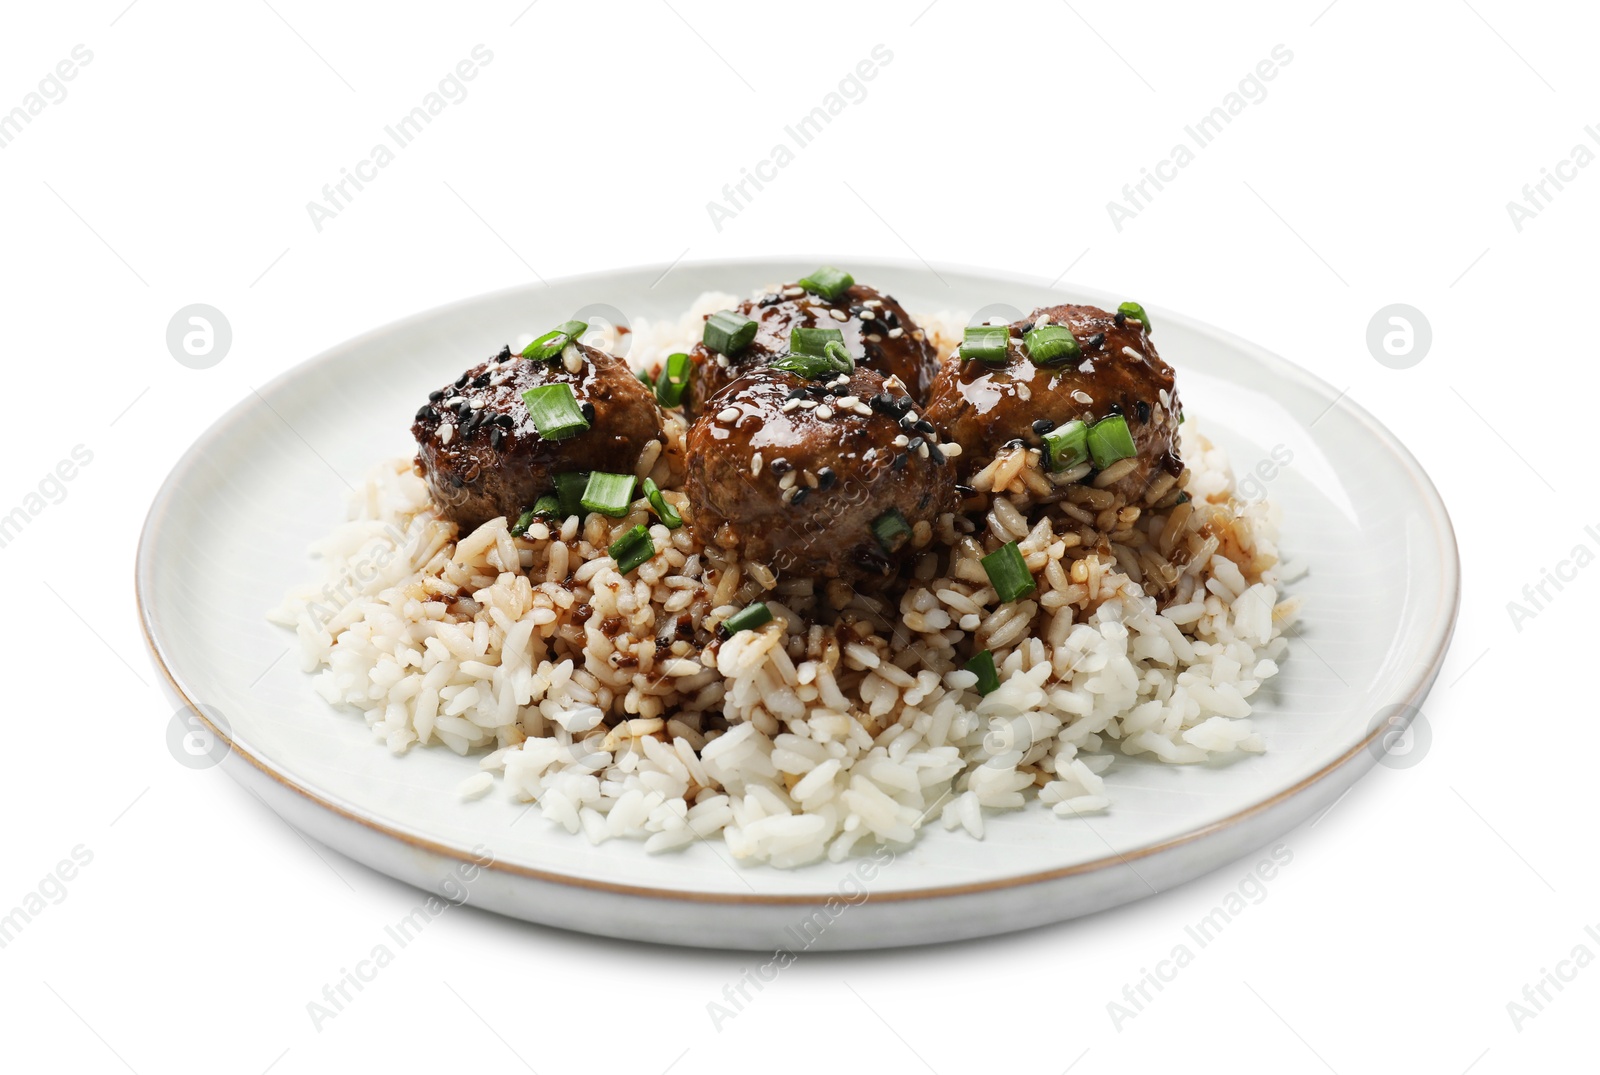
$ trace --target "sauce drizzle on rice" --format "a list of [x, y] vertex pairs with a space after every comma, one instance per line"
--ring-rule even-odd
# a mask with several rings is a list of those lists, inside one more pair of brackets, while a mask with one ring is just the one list
[[[1065, 818], [1111, 807], [1103, 775], [1121, 754], [1183, 764], [1266, 749], [1250, 718], [1252, 696], [1279, 668], [1298, 601], [1282, 598], [1275, 504], [1237, 499], [1225, 458], [1189, 421], [1180, 432], [1187, 471], [1140, 500], [1050, 470], [1037, 444], [1003, 448], [964, 483], [960, 507], [911, 526], [904, 572], [884, 586], [856, 590], [844, 579], [790, 578], [682, 527], [667, 529], [641, 492], [622, 516], [534, 520], [520, 538], [498, 517], [457, 538], [408, 459], [378, 467], [355, 499], [352, 519], [317, 545], [327, 579], [289, 596], [272, 618], [298, 632], [304, 666], [328, 702], [357, 709], [392, 752], [442, 744], [499, 776], [505, 794], [538, 804], [546, 819], [595, 840], [638, 838], [654, 853], [720, 837], [736, 856], [786, 868], [912, 842], [930, 821], [980, 837], [992, 811], [1047, 808]], [[668, 503], [687, 518], [694, 508], [683, 492], [684, 419], [666, 411], [661, 448], [640, 457], [636, 477], [652, 477]], [[696, 338], [705, 314], [734, 304], [732, 295], [706, 295], [677, 323], [635, 325], [632, 358], [654, 363]], [[1014, 540], [1038, 589], [1013, 603], [999, 603], [981, 558]], [[606, 550], [639, 524], [647, 527], [655, 555], [624, 576]], [[719, 640], [716, 626], [756, 601], [771, 609], [772, 622]], [[962, 318], [917, 317], [943, 355], [956, 350]], [[984, 649], [994, 654], [1000, 686], [984, 696], [966, 662]]]

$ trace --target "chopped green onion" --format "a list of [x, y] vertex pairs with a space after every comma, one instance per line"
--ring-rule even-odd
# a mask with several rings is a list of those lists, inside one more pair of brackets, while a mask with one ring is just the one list
[[974, 673], [978, 677], [975, 686], [980, 695], [988, 695], [999, 687], [998, 675], [992, 652], [984, 649], [964, 665], [966, 670]]
[[823, 266], [808, 276], [799, 280], [798, 285], [807, 291], [821, 296], [832, 301], [854, 284], [853, 277], [848, 273], [830, 266]]
[[535, 520], [543, 518], [547, 519], [557, 517], [560, 512], [559, 498], [551, 493], [538, 498], [533, 506], [524, 512], [510, 529], [510, 536], [523, 536]]
[[824, 354], [826, 346], [829, 342], [843, 343], [843, 336], [841, 330], [829, 328], [806, 328], [802, 327], [793, 329], [790, 336], [790, 348], [793, 353], [820, 356]]
[[1036, 583], [1023, 558], [1017, 541], [1013, 540], [994, 552], [983, 557], [981, 562], [1002, 603], [1008, 603], [1034, 592], [1037, 588]]
[[1080, 359], [1082, 350], [1066, 325], [1043, 325], [1030, 330], [1025, 337], [1025, 343], [1031, 360], [1038, 365], [1052, 365]]
[[647, 370], [640, 368], [635, 371], [639, 380], [648, 388], [654, 390], [655, 386], [655, 381]]
[[578, 471], [558, 474], [555, 477], [558, 501], [558, 509], [562, 518], [576, 515], [580, 517], [586, 514], [581, 503], [591, 472]]
[[980, 360], [990, 364], [1004, 363], [1006, 357], [1010, 332], [1009, 325], [966, 326], [958, 354], [963, 361]]
[[831, 360], [825, 356], [798, 354], [791, 353], [772, 361], [770, 368], [786, 371], [807, 379], [817, 379], [837, 371]]
[[590, 424], [579, 407], [571, 385], [565, 382], [536, 387], [523, 393], [523, 398], [540, 436], [549, 440], [560, 440], [582, 433], [590, 428]]
[[655, 385], [656, 397], [659, 404], [665, 407], [677, 406], [684, 402], [690, 380], [691, 362], [689, 354], [680, 352], [669, 355]]
[[765, 603], [759, 602], [749, 606], [725, 620], [718, 628], [724, 637], [729, 637], [742, 631], [755, 629], [773, 620], [773, 614]]
[[566, 346], [581, 337], [588, 327], [587, 323], [579, 321], [568, 321], [551, 331], [539, 337], [522, 350], [521, 356], [536, 361], [545, 361], [560, 355]]
[[1123, 415], [1111, 415], [1093, 424], [1088, 430], [1087, 439], [1088, 448], [1097, 469], [1104, 469], [1113, 463], [1136, 455], [1137, 451]]
[[675, 529], [683, 525], [683, 519], [672, 505], [666, 501], [664, 495], [652, 478], [646, 477], [642, 483], [642, 490], [649, 500], [661, 522], [670, 529]]
[[608, 555], [616, 561], [619, 572], [625, 576], [655, 556], [656, 550], [647, 528], [644, 524], [637, 524], [609, 546]]
[[703, 343], [709, 348], [724, 355], [731, 357], [744, 350], [754, 338], [758, 323], [734, 311], [721, 311], [711, 315], [707, 318], [703, 332]]
[[1153, 331], [1150, 320], [1142, 305], [1136, 302], [1129, 301], [1121, 303], [1117, 311], [1126, 318], [1136, 319], [1141, 322], [1147, 334], [1151, 334]]
[[885, 552], [893, 554], [899, 551], [911, 537], [911, 529], [903, 514], [897, 508], [890, 508], [870, 523], [872, 533]]
[[853, 374], [855, 367], [853, 359], [842, 342], [834, 341], [828, 341], [824, 347], [824, 354], [838, 373]]
[[581, 506], [585, 509], [603, 514], [609, 517], [619, 518], [626, 515], [632, 502], [636, 478], [634, 474], [620, 474], [596, 471], [590, 474], [580, 501]]
[[1049, 468], [1055, 472], [1077, 466], [1090, 458], [1088, 443], [1088, 427], [1081, 420], [1070, 420], [1043, 436]]

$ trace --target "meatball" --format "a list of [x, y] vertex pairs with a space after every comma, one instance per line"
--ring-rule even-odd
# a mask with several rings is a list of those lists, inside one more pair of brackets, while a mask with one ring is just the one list
[[[467, 531], [501, 515], [514, 519], [541, 495], [553, 491], [555, 474], [578, 470], [605, 470], [631, 474], [650, 440], [664, 440], [661, 413], [652, 394], [623, 361], [604, 352], [573, 342], [552, 360], [536, 361], [515, 355], [508, 349], [463, 373], [453, 384], [431, 394], [411, 428], [419, 447], [417, 461], [443, 514]], [[568, 383], [590, 429], [564, 439], [550, 440], [539, 435], [522, 395], [532, 387]]]
[[955, 470], [901, 382], [859, 367], [854, 372], [812, 381], [782, 370], [764, 369], [749, 372], [728, 385], [689, 430], [687, 441], [687, 490], [692, 506], [691, 526], [704, 543], [739, 548], [745, 558], [766, 563], [783, 573], [857, 581], [890, 576], [911, 544], [910, 529], [950, 508]]
[[[1077, 419], [1089, 424], [1117, 413], [1123, 416], [1137, 453], [1130, 469], [1107, 486], [1137, 504], [1160, 474], [1180, 475], [1183, 467], [1178, 448], [1178, 424], [1181, 412], [1172, 369], [1157, 354], [1145, 325], [1139, 320], [1085, 305], [1060, 305], [1037, 309], [1023, 321], [1013, 323], [1004, 361], [996, 364], [952, 358], [943, 367], [930, 394], [927, 417], [945, 438], [962, 446], [960, 474], [968, 478], [988, 464], [1004, 446], [1016, 441], [1035, 447], [1058, 425]], [[1081, 357], [1056, 366], [1035, 365], [1022, 344], [1028, 330], [1043, 324], [1066, 325], [1081, 349]]]
[[735, 356], [723, 356], [698, 342], [690, 352], [693, 365], [686, 414], [704, 413], [716, 394], [746, 371], [765, 366], [790, 351], [789, 336], [793, 328], [832, 328], [840, 331], [844, 345], [859, 365], [887, 376], [897, 376], [917, 403], [922, 403], [939, 368], [937, 357], [925, 334], [895, 300], [863, 285], [853, 284], [832, 301], [793, 285], [737, 305], [734, 310], [758, 323], [755, 339]]

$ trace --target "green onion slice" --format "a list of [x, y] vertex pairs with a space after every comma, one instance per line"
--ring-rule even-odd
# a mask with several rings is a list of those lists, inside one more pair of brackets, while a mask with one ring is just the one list
[[965, 668], [978, 676], [975, 688], [981, 695], [988, 695], [999, 687], [998, 675], [993, 655], [990, 650], [983, 650], [965, 664]]
[[557, 474], [555, 478], [558, 501], [558, 507], [561, 517], [565, 518], [575, 515], [582, 517], [586, 513], [581, 503], [591, 472], [579, 471]]
[[891, 508], [874, 519], [870, 525], [873, 535], [885, 552], [892, 554], [898, 552], [911, 537], [911, 528], [902, 513], [897, 508]]
[[655, 385], [656, 398], [659, 404], [665, 407], [678, 406], [684, 402], [689, 385], [691, 370], [691, 362], [689, 354], [680, 352], [669, 355]]
[[800, 327], [792, 330], [790, 337], [790, 348], [793, 353], [819, 356], [824, 355], [827, 344], [831, 342], [843, 345], [843, 336], [841, 330], [830, 328], [808, 328]]
[[647, 497], [661, 522], [670, 529], [675, 529], [683, 525], [683, 521], [680, 515], [666, 499], [656, 483], [648, 477], [642, 481], [642, 490]]
[[770, 368], [783, 370], [808, 379], [817, 379], [853, 372], [854, 364], [841, 344], [830, 342], [826, 344], [827, 354], [811, 354], [789, 353], [772, 362]]
[[1090, 458], [1088, 443], [1089, 428], [1081, 420], [1070, 420], [1043, 436], [1049, 468], [1053, 471], [1061, 471], [1077, 466]]
[[843, 343], [836, 341], [828, 341], [824, 347], [824, 354], [836, 372], [847, 374], [853, 374], [855, 369], [854, 361]]
[[1097, 469], [1104, 469], [1113, 463], [1136, 455], [1137, 451], [1123, 415], [1109, 415], [1089, 428], [1087, 436], [1087, 446]]
[[522, 395], [540, 437], [551, 440], [560, 440], [582, 433], [591, 427], [579, 406], [571, 385], [562, 382], [529, 389]]
[[1045, 325], [1030, 330], [1025, 337], [1025, 343], [1030, 359], [1037, 365], [1043, 366], [1060, 364], [1081, 359], [1081, 349], [1068, 327], [1060, 325]]
[[757, 322], [734, 311], [718, 311], [707, 318], [703, 332], [703, 342], [708, 348], [730, 357], [737, 355], [751, 343], [757, 331]]
[[1008, 603], [1034, 592], [1038, 587], [1019, 549], [1018, 542], [1014, 540], [982, 558], [982, 564], [1002, 603]]
[[1128, 301], [1120, 304], [1117, 311], [1126, 318], [1138, 319], [1144, 327], [1146, 334], [1152, 334], [1153, 330], [1150, 320], [1142, 305], [1136, 302]]
[[724, 637], [729, 637], [742, 631], [755, 629], [773, 620], [773, 614], [765, 603], [759, 602], [751, 605], [730, 617], [721, 624], [720, 630]]
[[994, 325], [966, 326], [958, 354], [963, 361], [979, 360], [992, 364], [1004, 363], [1006, 357], [1010, 333], [1009, 325]]
[[831, 301], [838, 298], [843, 292], [855, 283], [851, 274], [830, 266], [823, 266], [808, 276], [798, 280], [798, 285], [807, 291], [821, 296]]
[[656, 551], [654, 544], [645, 525], [638, 523], [609, 546], [608, 555], [617, 562], [618, 570], [625, 576], [652, 558]]
[[539, 337], [522, 350], [521, 356], [536, 361], [545, 361], [560, 355], [566, 346], [581, 337], [588, 327], [587, 323], [579, 321], [568, 321], [549, 332]]
[[639, 368], [635, 372], [639, 380], [648, 388], [654, 390], [655, 386], [655, 382], [650, 373], [643, 368]]
[[535, 520], [557, 518], [560, 513], [560, 505], [558, 497], [552, 494], [547, 494], [538, 498], [532, 507], [522, 513], [516, 522], [510, 529], [511, 536], [524, 536]]
[[634, 474], [620, 474], [596, 471], [590, 474], [580, 501], [581, 506], [585, 509], [603, 514], [609, 517], [620, 518], [627, 514], [632, 502], [636, 478]]

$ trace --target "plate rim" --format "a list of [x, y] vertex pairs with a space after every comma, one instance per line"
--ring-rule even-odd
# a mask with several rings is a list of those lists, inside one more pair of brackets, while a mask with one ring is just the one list
[[[161, 630], [147, 595], [154, 568], [154, 537], [186, 474], [206, 456], [206, 449], [253, 400], [370, 340], [477, 303], [625, 274], [659, 272], [661, 279], [676, 268], [740, 268], [786, 261], [827, 263], [838, 255], [777, 254], [636, 264], [550, 278], [536, 285], [522, 284], [454, 299], [361, 332], [296, 363], [229, 407], [182, 452], [157, 490], [142, 525], [135, 555], [134, 592], [141, 632], [152, 660], [171, 693], [236, 755], [282, 787], [321, 808], [407, 847], [487, 870], [576, 889], [683, 902], [753, 906], [817, 906], [832, 898], [830, 894], [722, 893], [618, 883], [495, 860], [485, 865], [477, 854], [386, 822], [311, 786], [252, 751], [211, 721], [186, 687], [159, 635]], [[1420, 494], [1419, 502], [1439, 543], [1444, 602], [1434, 611], [1443, 628], [1418, 671], [1402, 680], [1400, 704], [1419, 706], [1436, 680], [1456, 631], [1461, 597], [1460, 555], [1454, 527], [1442, 496], [1419, 461], [1381, 421], [1328, 382], [1274, 352], [1208, 322], [1153, 305], [1162, 318], [1214, 337], [1259, 363], [1331, 400], [1329, 409], [1342, 403], [1372, 439], [1383, 447]], [[1111, 869], [1204, 841], [1217, 833], [1238, 827], [1315, 787], [1366, 753], [1387, 729], [1381, 722], [1346, 752], [1289, 786], [1234, 813], [1159, 841], [1075, 864], [980, 881], [887, 891], [874, 894], [874, 902], [931, 901], [1025, 887]], [[1041, 285], [1043, 278], [962, 263], [874, 257], [855, 259], [860, 264], [902, 271], [948, 272], [1030, 287], [1062, 288], [1060, 281]], [[1100, 289], [1067, 284], [1065, 290], [1078, 295], [1105, 295]]]

